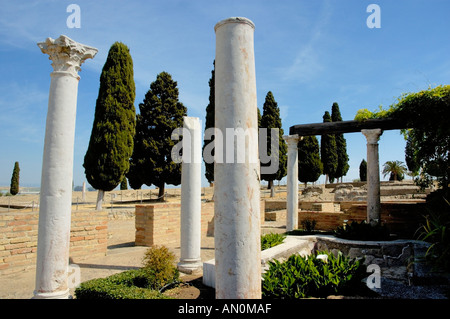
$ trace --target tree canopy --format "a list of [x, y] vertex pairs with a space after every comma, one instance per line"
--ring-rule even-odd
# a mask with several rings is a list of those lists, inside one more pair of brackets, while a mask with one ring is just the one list
[[[343, 134], [335, 134], [336, 149], [337, 157], [337, 166], [335, 172], [329, 177], [334, 178], [340, 178], [346, 175], [349, 169], [349, 163], [348, 165], [349, 158], [347, 152], [347, 147], [346, 140]], [[340, 113], [338, 102], [334, 102], [332, 106], [331, 120], [334, 122], [343, 121]]]
[[[283, 138], [284, 132], [282, 128], [282, 123], [279, 109], [272, 92], [270, 90], [266, 95], [265, 101], [263, 107], [263, 112], [260, 123], [260, 127], [267, 129], [267, 136], [266, 145], [267, 155], [273, 157], [274, 155], [271, 148], [271, 128], [279, 129], [278, 134], [278, 169], [276, 173], [268, 174], [261, 174], [261, 179], [269, 182], [269, 187], [270, 189], [274, 180], [281, 180], [287, 173], [287, 145]], [[270, 166], [270, 163], [261, 163], [261, 167]]]
[[323, 171], [323, 165], [321, 161], [319, 143], [316, 136], [306, 136], [298, 142], [298, 180], [306, 185], [309, 182], [316, 182], [322, 173]]
[[[209, 97], [209, 102], [206, 108], [205, 125], [205, 130], [215, 127], [215, 68], [211, 72], [211, 77], [209, 81], [210, 92]], [[205, 176], [209, 183], [214, 182], [214, 164], [204, 160], [205, 164]], [[214, 143], [214, 134], [210, 140], [204, 140], [202, 151], [205, 149], [205, 146], [211, 143]], [[214, 148], [211, 152], [211, 155], [214, 156]]]
[[19, 163], [16, 161], [14, 165], [11, 181], [10, 188], [10, 193], [11, 195], [15, 195], [19, 193], [19, 178], [20, 172]]
[[120, 184], [129, 169], [129, 159], [133, 150], [133, 140], [135, 133], [135, 109], [134, 105], [135, 95], [135, 88], [133, 68], [133, 62], [128, 48], [124, 43], [116, 42], [111, 46], [101, 74], [99, 92], [96, 103], [94, 121], [88, 148], [84, 158], [85, 175], [90, 185], [99, 190], [98, 209], [100, 208], [103, 191], [110, 191]]
[[[336, 171], [338, 162], [336, 143], [335, 136], [332, 134], [325, 134], [321, 136], [321, 158], [323, 165], [323, 173], [327, 175], [331, 179], [334, 175]], [[331, 122], [331, 117], [329, 112], [325, 111], [323, 118], [323, 122]]]
[[441, 85], [436, 87], [413, 93], [406, 93], [397, 99], [397, 102], [391, 105], [387, 110], [383, 110], [381, 105], [377, 111], [371, 112], [366, 109], [362, 109], [357, 112], [355, 119], [361, 121], [370, 118], [391, 118], [403, 121], [409, 129], [401, 130], [407, 140], [405, 154], [405, 159], [408, 166], [409, 170], [417, 173], [420, 169], [420, 173], [416, 178], [416, 183], [424, 187], [429, 186], [434, 176], [437, 179], [441, 187], [448, 189], [450, 178], [450, 127], [447, 122], [450, 117], [450, 85]]
[[367, 181], [367, 163], [365, 159], [363, 159], [360, 164], [359, 169], [359, 171], [360, 181], [363, 182]]
[[130, 173], [127, 175], [129, 183], [132, 188], [139, 188], [144, 184], [149, 185], [156, 185], [159, 189], [159, 198], [163, 199], [165, 184], [179, 185], [181, 182], [181, 163], [176, 163], [172, 160], [171, 155], [172, 148], [175, 144], [171, 137], [173, 131], [177, 128], [183, 127], [183, 118], [187, 113], [187, 108], [178, 100], [179, 92], [177, 86], [177, 82], [173, 80], [171, 75], [166, 72], [161, 72], [157, 76], [155, 81], [150, 84], [150, 88], [147, 92], [143, 101], [139, 106], [140, 113], [136, 117], [136, 131], [134, 152], [131, 158]]

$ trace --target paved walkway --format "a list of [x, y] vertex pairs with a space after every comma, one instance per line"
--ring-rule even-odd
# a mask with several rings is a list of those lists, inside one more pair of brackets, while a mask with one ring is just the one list
[[[108, 250], [106, 256], [88, 259], [76, 264], [80, 267], [81, 279], [82, 282], [96, 278], [106, 277], [110, 275], [130, 269], [133, 269], [142, 267], [142, 259], [148, 247], [140, 246], [132, 246], [134, 243], [124, 243]], [[35, 288], [35, 269], [19, 273], [0, 276], [0, 299], [28, 299], [33, 297], [33, 292]], [[201, 256], [203, 261], [214, 258], [214, 237], [207, 237], [202, 239], [202, 247]], [[180, 247], [169, 247], [174, 253], [179, 261]]]

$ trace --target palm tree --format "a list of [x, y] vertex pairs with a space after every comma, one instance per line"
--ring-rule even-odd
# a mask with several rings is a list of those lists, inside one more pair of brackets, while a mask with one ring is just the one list
[[383, 173], [385, 178], [387, 176], [386, 175], [390, 174], [390, 176], [389, 180], [399, 181], [403, 180], [404, 176], [404, 175], [407, 171], [407, 169], [404, 163], [400, 161], [387, 161], [384, 165], [382, 173]]

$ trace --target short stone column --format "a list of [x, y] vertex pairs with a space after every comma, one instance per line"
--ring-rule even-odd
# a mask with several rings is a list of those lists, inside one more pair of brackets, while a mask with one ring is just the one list
[[[238, 139], [246, 142], [234, 143], [234, 135], [230, 139], [228, 133], [222, 156], [227, 162], [215, 160], [215, 259], [216, 281], [216, 298], [226, 299], [261, 298], [261, 259], [260, 236], [260, 168], [258, 156], [258, 135], [257, 102], [254, 53], [254, 25], [249, 19], [236, 17], [221, 21], [215, 25], [216, 41], [215, 74], [215, 127], [225, 136], [226, 130], [234, 130]], [[243, 151], [247, 154], [244, 161], [233, 160], [233, 155], [242, 159]]]
[[181, 181], [181, 220], [180, 231], [181, 235], [180, 250], [180, 261], [177, 266], [179, 270], [186, 273], [191, 273], [202, 267], [201, 258], [201, 159], [201, 151], [202, 147], [201, 134], [201, 128], [199, 118], [195, 117], [184, 117], [183, 141], [183, 155]]
[[382, 133], [382, 129], [365, 129], [361, 131], [367, 140], [367, 222], [372, 225], [376, 225], [380, 223], [381, 212], [380, 191], [380, 181], [379, 164], [378, 141]]
[[65, 36], [61, 36], [56, 40], [49, 38], [44, 42], [38, 44], [42, 52], [49, 55], [53, 68], [50, 85], [43, 158], [40, 193], [40, 202], [36, 270], [36, 284], [33, 298], [69, 298], [68, 271], [72, 200], [73, 157], [76, 113], [78, 83], [80, 78], [78, 74], [81, 65], [86, 59], [95, 57], [98, 49], [80, 44]]
[[290, 135], [286, 136], [283, 136], [288, 146], [287, 174], [287, 198], [286, 207], [287, 211], [286, 218], [286, 231], [291, 231], [298, 228], [298, 143], [301, 138], [297, 135]]

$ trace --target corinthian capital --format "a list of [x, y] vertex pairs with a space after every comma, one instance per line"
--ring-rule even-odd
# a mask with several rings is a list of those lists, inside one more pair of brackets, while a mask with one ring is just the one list
[[66, 36], [62, 35], [56, 39], [48, 38], [43, 42], [37, 43], [42, 52], [49, 55], [49, 59], [53, 61], [52, 65], [55, 72], [66, 72], [79, 79], [78, 73], [81, 69], [81, 65], [87, 58], [94, 58], [98, 51], [96, 48], [78, 43]]
[[365, 135], [368, 144], [377, 144], [380, 136], [381, 136], [383, 131], [380, 129], [365, 129], [361, 130], [362, 134]]
[[283, 136], [283, 138], [286, 142], [288, 146], [288, 148], [297, 148], [297, 145], [300, 140], [302, 140], [303, 137], [300, 136], [296, 134], [294, 135], [287, 135]]

